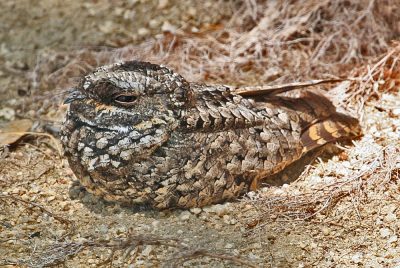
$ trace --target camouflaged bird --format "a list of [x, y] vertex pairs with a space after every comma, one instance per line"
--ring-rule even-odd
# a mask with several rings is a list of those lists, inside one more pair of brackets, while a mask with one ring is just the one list
[[189, 83], [181, 76], [166, 67], [144, 62], [131, 61], [97, 68], [94, 72], [84, 77], [65, 102], [70, 104], [63, 130], [62, 139], [70, 166], [84, 187], [90, 192], [109, 200], [132, 204], [140, 204], [162, 209], [177, 207], [183, 208], [198, 207], [230, 200], [258, 187], [266, 178], [280, 171], [312, 150], [343, 138], [351, 138], [358, 135], [360, 131], [357, 119], [338, 113], [328, 98], [306, 91], [295, 97], [282, 96], [283, 90], [242, 90], [236, 91], [227, 86]]

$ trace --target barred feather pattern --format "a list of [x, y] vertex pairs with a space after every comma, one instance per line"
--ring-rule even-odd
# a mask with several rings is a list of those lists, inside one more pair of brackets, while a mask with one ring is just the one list
[[139, 204], [161, 209], [177, 207], [181, 208], [198, 207], [234, 199], [251, 190], [257, 189], [264, 179], [276, 173], [300, 158], [306, 153], [327, 143], [357, 136], [360, 132], [357, 120], [338, 113], [328, 99], [318, 94], [307, 92], [296, 97], [287, 97], [262, 92], [248, 96], [237, 93], [226, 86], [189, 83], [184, 78], [165, 67], [148, 63], [132, 61], [101, 67], [85, 77], [67, 100], [70, 105], [64, 126], [62, 139], [70, 166], [82, 184], [91, 192], [106, 199], [131, 204]]

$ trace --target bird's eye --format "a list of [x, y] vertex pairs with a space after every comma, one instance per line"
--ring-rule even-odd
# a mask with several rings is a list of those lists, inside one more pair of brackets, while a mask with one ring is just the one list
[[116, 95], [115, 100], [116, 102], [124, 105], [128, 105], [134, 103], [137, 98], [137, 96], [126, 94]]

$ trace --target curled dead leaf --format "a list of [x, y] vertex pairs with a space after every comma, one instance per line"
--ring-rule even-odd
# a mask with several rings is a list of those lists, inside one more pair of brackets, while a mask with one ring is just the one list
[[27, 133], [31, 128], [33, 124], [32, 120], [26, 119], [20, 119], [22, 120], [18, 120], [12, 121], [4, 125], [0, 128], [0, 147], [4, 146], [9, 145], [14, 143]]

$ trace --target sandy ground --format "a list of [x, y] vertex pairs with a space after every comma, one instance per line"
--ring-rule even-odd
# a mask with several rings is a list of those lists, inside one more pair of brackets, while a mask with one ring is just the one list
[[[186, 211], [166, 211], [138, 210], [102, 201], [76, 186], [74, 177], [63, 157], [58, 141], [43, 134], [28, 135], [0, 153], [0, 266], [13, 267], [30, 267], [55, 266], [65, 262], [65, 267], [95, 267], [99, 265], [118, 267], [190, 266], [205, 267], [400, 267], [400, 244], [398, 234], [400, 227], [399, 193], [400, 185], [400, 95], [395, 93], [386, 93], [378, 100], [371, 101], [365, 106], [363, 126], [364, 136], [349, 146], [341, 148], [341, 153], [328, 159], [317, 159], [296, 182], [278, 187], [263, 188], [259, 193], [252, 193], [241, 201]], [[119, 47], [129, 43], [138, 43], [165, 30], [196, 29], [215, 23], [229, 16], [235, 4], [228, 1], [219, 2], [220, 8], [210, 8], [212, 4], [204, 4], [199, 9], [190, 5], [185, 1], [150, 1], [115, 2], [112, 6], [105, 1], [98, 1], [82, 4], [57, 1], [7, 1], [1, 2], [0, 69], [0, 119], [4, 122], [21, 118], [30, 118], [36, 126], [43, 127], [44, 122], [61, 121], [66, 108], [40, 97], [33, 105], [29, 93], [38, 94], [39, 89], [32, 87], [33, 73], [39, 56], [52, 51], [71, 51], [80, 47]], [[307, 204], [299, 205], [303, 199]]]

